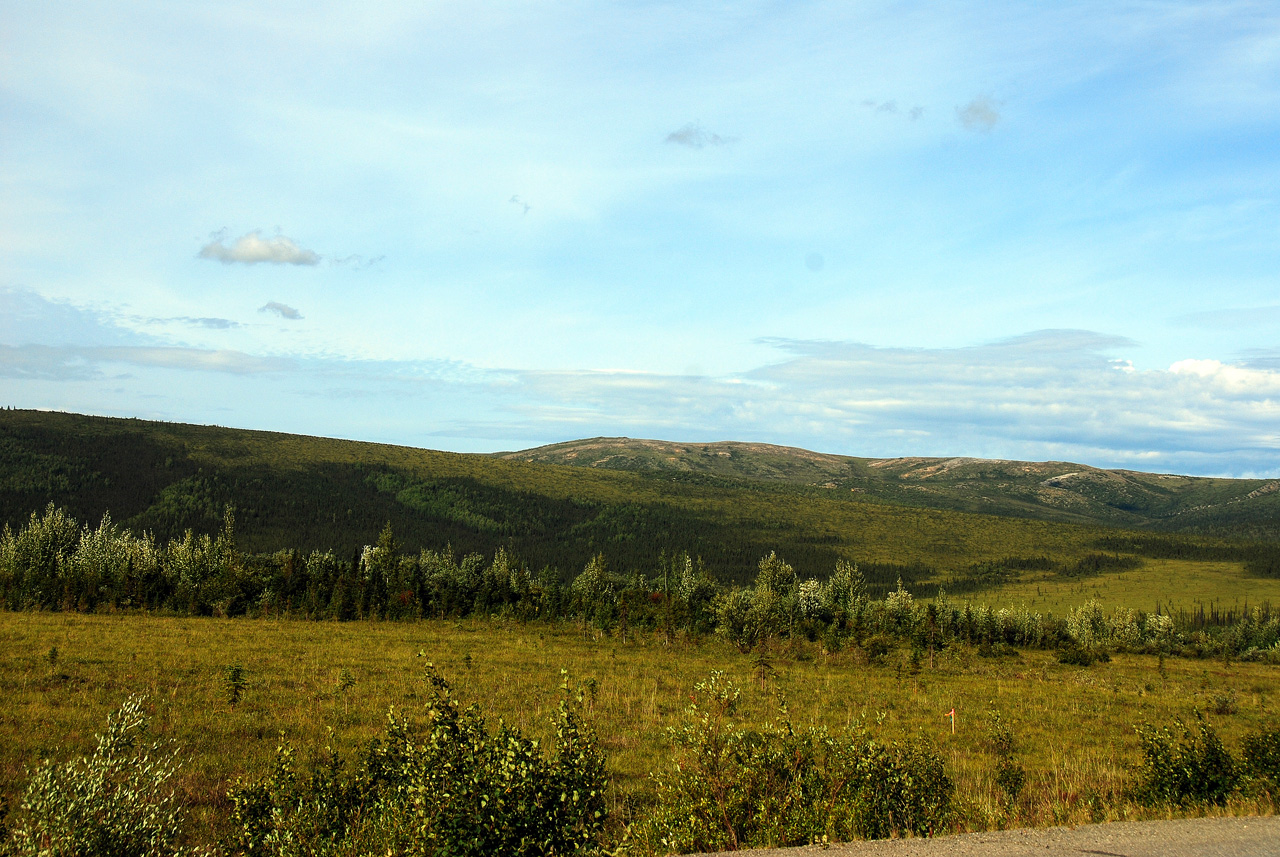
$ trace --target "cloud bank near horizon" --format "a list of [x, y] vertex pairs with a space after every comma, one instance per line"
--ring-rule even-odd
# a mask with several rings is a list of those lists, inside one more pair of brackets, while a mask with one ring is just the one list
[[[480, 367], [448, 360], [373, 360], [329, 355], [267, 354], [166, 343], [131, 336], [88, 311], [48, 303], [50, 313], [104, 330], [94, 341], [111, 344], [54, 346], [12, 343], [0, 345], [0, 374], [13, 392], [42, 390], [67, 409], [96, 409], [78, 398], [104, 381], [117, 387], [116, 407], [186, 421], [226, 421], [219, 408], [234, 408], [237, 399], [275, 389], [271, 405], [293, 420], [279, 429], [377, 440], [389, 435], [428, 446], [437, 438], [467, 439], [479, 452], [596, 435], [623, 435], [681, 440], [762, 441], [867, 457], [958, 456], [1032, 460], [1072, 460], [1088, 464], [1200, 475], [1280, 476], [1280, 367], [1188, 357], [1164, 369], [1137, 370], [1120, 355], [1135, 344], [1125, 338], [1083, 330], [1044, 330], [963, 348], [884, 348], [849, 341], [767, 339], [779, 359], [738, 372], [712, 376], [600, 370], [531, 370]], [[174, 371], [209, 379], [197, 385], [163, 380]], [[355, 398], [365, 403], [357, 414], [346, 404]]]

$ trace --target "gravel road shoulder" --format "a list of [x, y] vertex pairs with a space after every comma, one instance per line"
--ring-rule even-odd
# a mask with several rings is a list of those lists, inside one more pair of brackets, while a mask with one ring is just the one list
[[975, 854], [984, 857], [1056, 857], [1060, 855], [1101, 855], [1105, 857], [1261, 857], [1280, 857], [1280, 817], [1231, 817], [1112, 823], [1041, 829], [1025, 829], [963, 834], [936, 838], [857, 842], [826, 846], [756, 850], [736, 853], [759, 857], [968, 857]]

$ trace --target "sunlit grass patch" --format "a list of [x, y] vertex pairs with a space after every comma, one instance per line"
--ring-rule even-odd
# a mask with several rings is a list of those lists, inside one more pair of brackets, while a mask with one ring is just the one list
[[1251, 577], [1245, 574], [1243, 563], [1147, 558], [1139, 568], [1078, 578], [1066, 577], [1049, 572], [1028, 572], [1017, 581], [983, 590], [977, 598], [988, 603], [1019, 604], [1039, 612], [1063, 616], [1072, 608], [1095, 599], [1109, 611], [1119, 607], [1155, 612], [1158, 606], [1164, 613], [1214, 608], [1238, 610], [1267, 603], [1280, 605], [1280, 579]]

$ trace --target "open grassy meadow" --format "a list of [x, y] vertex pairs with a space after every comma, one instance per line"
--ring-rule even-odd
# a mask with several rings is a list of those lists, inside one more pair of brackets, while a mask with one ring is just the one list
[[[593, 719], [608, 757], [615, 824], [642, 809], [649, 793], [647, 774], [672, 763], [665, 729], [679, 722], [694, 684], [719, 668], [744, 689], [744, 720], [759, 723], [777, 715], [777, 695], [784, 697], [796, 725], [823, 724], [837, 731], [861, 724], [886, 740], [921, 732], [939, 745], [962, 802], [961, 828], [1069, 823], [1101, 819], [1157, 816], [1122, 797], [1139, 755], [1133, 724], [1188, 719], [1200, 708], [1233, 751], [1242, 733], [1274, 725], [1280, 693], [1280, 668], [1274, 665], [1126, 655], [1087, 668], [1059, 664], [1054, 652], [1026, 651], [1012, 657], [988, 658], [965, 646], [944, 650], [914, 672], [905, 651], [892, 652], [875, 665], [856, 647], [828, 655], [816, 644], [794, 640], [767, 651], [768, 668], [715, 638], [664, 645], [658, 636], [606, 636], [573, 623], [525, 624], [497, 620], [349, 623], [53, 613], [0, 612], [0, 779], [6, 799], [18, 798], [28, 769], [48, 757], [63, 759], [86, 752], [112, 712], [131, 694], [144, 694], [156, 728], [184, 750], [180, 789], [195, 813], [197, 837], [208, 842], [224, 830], [228, 782], [265, 773], [282, 736], [305, 758], [327, 744], [354, 749], [380, 733], [390, 707], [412, 714], [425, 696], [421, 678], [426, 660], [437, 664], [464, 700], [478, 702], [492, 722], [501, 718], [530, 734], [544, 734], [557, 702], [562, 669], [587, 684]], [[987, 739], [987, 714], [994, 709], [1011, 728], [1028, 781], [1018, 805], [1008, 810], [993, 780], [995, 759]], [[238, 705], [229, 704], [224, 669], [235, 662], [245, 668], [248, 685]], [[1271, 812], [1268, 799], [1236, 798], [1226, 812]], [[954, 736], [945, 713], [954, 708], [958, 715]]]
[[1251, 576], [1246, 573], [1243, 563], [1144, 558], [1140, 567], [1079, 578], [1066, 577], [1052, 572], [1025, 572], [1019, 580], [985, 589], [979, 597], [991, 603], [1022, 605], [1033, 611], [1060, 616], [1092, 599], [1100, 603], [1107, 612], [1120, 608], [1155, 612], [1158, 608], [1164, 613], [1195, 612], [1199, 607], [1238, 610], [1263, 604], [1280, 605], [1280, 579]]

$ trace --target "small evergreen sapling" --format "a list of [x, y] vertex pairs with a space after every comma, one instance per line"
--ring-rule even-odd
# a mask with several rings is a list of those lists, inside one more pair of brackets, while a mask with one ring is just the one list
[[993, 709], [989, 715], [988, 730], [988, 738], [991, 748], [997, 759], [995, 782], [1004, 794], [1007, 808], [1012, 810], [1025, 784], [1026, 778], [1025, 769], [1017, 758], [1015, 741], [1012, 731], [1003, 721], [999, 712]]
[[229, 705], [234, 708], [242, 698], [248, 686], [245, 669], [238, 661], [225, 667], [223, 681], [225, 694]]

